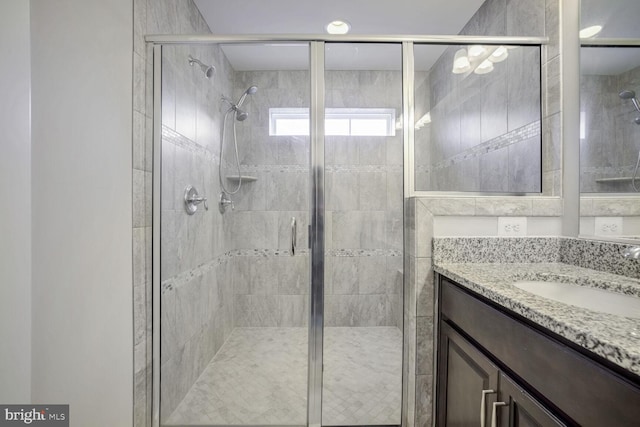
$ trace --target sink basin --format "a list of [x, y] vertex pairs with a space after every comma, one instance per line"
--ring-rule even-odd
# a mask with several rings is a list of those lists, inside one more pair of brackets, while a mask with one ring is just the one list
[[533, 294], [562, 303], [585, 308], [592, 310], [626, 317], [630, 317], [640, 319], [640, 298], [588, 287], [565, 283], [549, 281], [520, 281], [513, 283], [513, 286]]

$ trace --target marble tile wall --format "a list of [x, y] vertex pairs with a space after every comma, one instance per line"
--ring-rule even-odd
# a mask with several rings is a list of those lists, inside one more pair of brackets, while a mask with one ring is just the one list
[[[229, 336], [234, 326], [233, 310], [234, 290], [228, 278], [231, 261], [225, 255], [228, 250], [223, 241], [223, 220], [214, 202], [221, 190], [218, 182], [219, 138], [225, 106], [219, 100], [232, 86], [231, 69], [220, 48], [216, 46], [176, 45], [163, 47], [162, 70], [162, 110], [161, 279], [162, 290], [161, 317], [162, 338], [161, 343], [161, 419], [166, 419], [182, 400], [204, 368]], [[211, 199], [211, 208], [207, 211], [202, 204], [194, 215], [188, 215], [184, 208], [184, 189], [190, 185], [196, 187], [200, 194]], [[217, 68], [215, 78], [207, 79], [200, 69], [189, 65], [188, 60], [189, 55]]]
[[[152, 418], [151, 319], [151, 194], [153, 164], [152, 151], [152, 94], [153, 90], [151, 46], [144, 44], [145, 34], [174, 34], [211, 33], [192, 0], [134, 0], [134, 61], [133, 135], [134, 253], [134, 322], [135, 336], [134, 369], [134, 426], [150, 426]], [[213, 224], [208, 224], [203, 215], [192, 217], [192, 221], [186, 221], [178, 212], [177, 195], [184, 180], [192, 181], [202, 192], [214, 191], [205, 185], [212, 171], [207, 161], [207, 153], [215, 151], [213, 135], [216, 125], [201, 106], [217, 95], [213, 85], [187, 63], [185, 55], [191, 54], [218, 66], [217, 82], [223, 86], [231, 84], [225, 78], [225, 61], [221, 53], [194, 46], [187, 51], [167, 52], [166, 69], [167, 87], [163, 118], [166, 122], [167, 149], [166, 170], [171, 172], [164, 180], [165, 196], [163, 233], [183, 233], [185, 240], [168, 239], [163, 249], [178, 254], [170, 260], [166, 259], [162, 267], [164, 279], [179, 277], [194, 267], [205, 265], [215, 258], [216, 246], [209, 238], [218, 228]], [[176, 385], [169, 402], [178, 398], [175, 392], [186, 387], [204, 361], [218, 344], [220, 337], [210, 334], [205, 325], [215, 320], [190, 321], [183, 307], [196, 299], [197, 290], [208, 297], [201, 300], [216, 305], [217, 298], [209, 298], [207, 293], [216, 288], [213, 269], [205, 276], [201, 274], [180, 285], [165, 289], [167, 297], [165, 317], [181, 319], [169, 324], [168, 329], [184, 335], [169, 334], [163, 356], [174, 366], [166, 371], [168, 378], [173, 374], [175, 381], [166, 381]], [[178, 363], [198, 359], [189, 366]], [[195, 233], [202, 227], [207, 227], [207, 233]]]
[[[293, 257], [289, 256], [291, 218], [296, 217], [298, 224], [298, 248], [307, 248], [309, 137], [305, 136], [269, 136], [269, 107], [309, 107], [309, 73], [305, 71], [236, 72], [233, 99], [253, 84], [259, 91], [244, 104], [249, 115], [247, 120], [237, 124], [238, 147], [242, 173], [257, 177], [256, 181], [246, 183], [234, 198], [236, 210], [224, 215], [224, 238], [230, 249], [252, 249], [269, 250], [273, 254], [262, 257], [240, 257], [234, 260], [236, 279], [244, 284], [236, 288], [235, 304], [236, 326], [302, 326], [306, 324], [306, 303], [309, 284], [307, 251]], [[402, 269], [402, 135], [391, 137], [326, 137], [326, 263], [325, 288], [326, 326], [396, 326], [400, 324], [400, 296], [399, 275]], [[401, 106], [401, 72], [373, 72], [328, 71], [326, 75], [327, 87], [327, 107], [395, 107], [399, 113]], [[225, 173], [234, 174], [233, 166], [225, 161]]]
[[[403, 144], [401, 131], [396, 131], [395, 136], [381, 137], [327, 137], [325, 150], [326, 172], [326, 213], [330, 231], [326, 241], [327, 252], [326, 322], [333, 326], [401, 326], [402, 294], [401, 282], [403, 239]], [[327, 108], [394, 108], [399, 118], [402, 106], [402, 76], [400, 71], [326, 71]]]
[[[581, 75], [580, 79], [581, 107], [580, 111], [584, 116], [584, 137], [581, 141], [580, 178], [581, 193], [612, 193], [635, 192], [630, 181], [622, 182], [597, 182], [598, 179], [605, 178], [628, 177], [633, 175], [639, 147], [637, 141], [640, 141], [640, 127], [633, 122], [639, 115], [629, 100], [625, 101], [619, 98], [618, 94], [623, 90], [632, 90], [640, 93], [640, 66], [623, 73], [614, 75]], [[605, 48], [585, 48], [593, 55], [605, 54]]]
[[[236, 122], [236, 127], [241, 173], [258, 179], [243, 184], [237, 194], [231, 196], [235, 209], [223, 214], [224, 240], [227, 248], [233, 254], [227, 278], [234, 285], [234, 325], [240, 327], [306, 326], [308, 321], [309, 257], [308, 248], [308, 190], [309, 136], [269, 136], [269, 107], [309, 107], [309, 71], [240, 71], [234, 73], [233, 85], [225, 95], [235, 101], [250, 86], [256, 85], [259, 91], [246, 99], [242, 108], [250, 114], [246, 121]], [[226, 140], [223, 176], [237, 175], [232, 149], [232, 138]], [[291, 218], [297, 218], [297, 254], [291, 256]], [[232, 191], [237, 184], [228, 180], [227, 187]], [[231, 130], [231, 119], [227, 124]]]

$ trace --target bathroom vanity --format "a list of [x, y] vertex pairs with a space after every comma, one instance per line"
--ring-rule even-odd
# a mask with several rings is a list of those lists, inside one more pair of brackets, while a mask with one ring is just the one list
[[640, 291], [637, 280], [561, 263], [492, 263], [448, 263], [435, 263], [438, 298], [438, 357], [436, 426], [604, 426], [621, 427], [640, 426], [640, 320], [593, 311], [544, 299], [515, 288], [512, 283], [523, 278], [569, 280], [579, 274], [595, 286], [603, 280], [609, 280], [613, 288], [622, 293], [633, 294]]

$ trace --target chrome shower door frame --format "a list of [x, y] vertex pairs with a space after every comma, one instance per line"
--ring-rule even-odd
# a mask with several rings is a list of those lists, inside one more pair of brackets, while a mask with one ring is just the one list
[[310, 298], [308, 348], [308, 373], [307, 426], [312, 427], [320, 427], [322, 423], [322, 395], [324, 306], [325, 242], [324, 237], [325, 225], [324, 200], [325, 192], [324, 123], [325, 102], [324, 61], [324, 41], [310, 42], [310, 83], [311, 87], [310, 100], [310, 181], [311, 185], [310, 204], [310, 226], [309, 230], [310, 258]]

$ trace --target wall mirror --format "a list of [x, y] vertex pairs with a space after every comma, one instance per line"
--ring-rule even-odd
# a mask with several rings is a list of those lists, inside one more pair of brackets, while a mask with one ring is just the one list
[[632, 239], [640, 241], [640, 100], [640, 28], [635, 21], [635, 17], [640, 16], [640, 3], [636, 0], [613, 0], [606, 2], [595, 0], [581, 0], [580, 100], [580, 236], [602, 239]]

